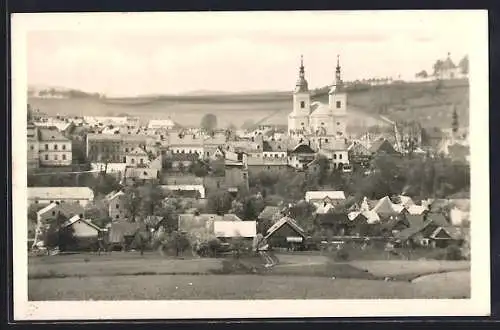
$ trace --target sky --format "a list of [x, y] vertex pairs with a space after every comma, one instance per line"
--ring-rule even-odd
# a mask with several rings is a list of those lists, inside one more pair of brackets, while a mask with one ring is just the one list
[[430, 72], [435, 61], [446, 58], [448, 52], [456, 64], [473, 47], [474, 37], [469, 30], [474, 12], [461, 11], [321, 12], [160, 13], [100, 14], [53, 14], [49, 17], [32, 17], [24, 23], [29, 27], [26, 38], [28, 85], [72, 88], [114, 96], [131, 96], [147, 94], [175, 94], [202, 90], [236, 92], [249, 91], [292, 90], [297, 79], [300, 55], [303, 55], [307, 79], [311, 88], [324, 86], [333, 83], [337, 56], [339, 54], [344, 81], [376, 77], [387, 77], [413, 79], [416, 72], [425, 69]]

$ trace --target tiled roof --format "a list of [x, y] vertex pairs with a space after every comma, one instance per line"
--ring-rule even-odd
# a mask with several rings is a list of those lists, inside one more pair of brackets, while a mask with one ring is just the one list
[[315, 152], [309, 145], [305, 144], [298, 144], [294, 149], [289, 152], [292, 153], [300, 153], [315, 154]]
[[431, 221], [436, 225], [441, 227], [445, 227], [450, 226], [450, 224], [446, 219], [444, 215], [440, 213], [428, 213], [427, 215], [427, 219]]
[[332, 200], [345, 200], [345, 193], [342, 191], [307, 191], [305, 195], [305, 199], [306, 201], [315, 200], [323, 200], [326, 198], [328, 198]]
[[275, 232], [285, 224], [289, 224], [291, 227], [293, 229], [300, 235], [305, 238], [306, 234], [304, 230], [297, 224], [295, 220], [289, 217], [283, 217], [270, 228], [268, 230], [266, 236], [266, 238], [270, 237]]
[[39, 137], [40, 141], [45, 142], [53, 141], [62, 142], [67, 142], [71, 141], [67, 138], [55, 128], [40, 128], [38, 129], [39, 133]]

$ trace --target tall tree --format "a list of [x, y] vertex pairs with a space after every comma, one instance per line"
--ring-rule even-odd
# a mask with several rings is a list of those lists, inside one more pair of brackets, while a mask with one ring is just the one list
[[141, 206], [141, 203], [142, 199], [139, 191], [137, 187], [133, 186], [129, 186], [125, 188], [124, 193], [125, 193], [124, 198], [125, 206], [130, 217], [130, 222], [135, 222], [136, 218], [139, 214]]
[[211, 132], [217, 128], [217, 117], [213, 114], [209, 113], [204, 115], [201, 121], [201, 128], [208, 132]]

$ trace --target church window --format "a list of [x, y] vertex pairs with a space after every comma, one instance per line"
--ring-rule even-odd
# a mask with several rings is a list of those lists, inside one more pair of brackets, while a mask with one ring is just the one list
[[305, 108], [305, 103], [306, 102], [302, 101], [300, 103], [300, 108], [303, 108], [301, 109]]
[[336, 126], [340, 126], [340, 122], [335, 123], [338, 125]]
[[333, 159], [337, 159], [337, 155], [335, 153], [333, 156]]
[[337, 110], [339, 108], [341, 108], [341, 101], [336, 101], [336, 106]]
[[304, 126], [304, 122], [301, 122], [301, 126]]
[[341, 161], [342, 158], [342, 154], [339, 154], [339, 158]]

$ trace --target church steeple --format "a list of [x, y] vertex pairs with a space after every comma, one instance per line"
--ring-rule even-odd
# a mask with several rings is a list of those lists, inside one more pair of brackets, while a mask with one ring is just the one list
[[336, 79], [335, 83], [338, 89], [339, 88], [342, 86], [341, 70], [340, 63], [340, 59], [339, 61], [340, 56], [338, 54], [337, 57], [336, 75]]
[[300, 65], [299, 72], [299, 77], [296, 83], [295, 93], [309, 92], [308, 91], [308, 83], [306, 79], [305, 78], [305, 70], [303, 60], [303, 55], [301, 55]]

